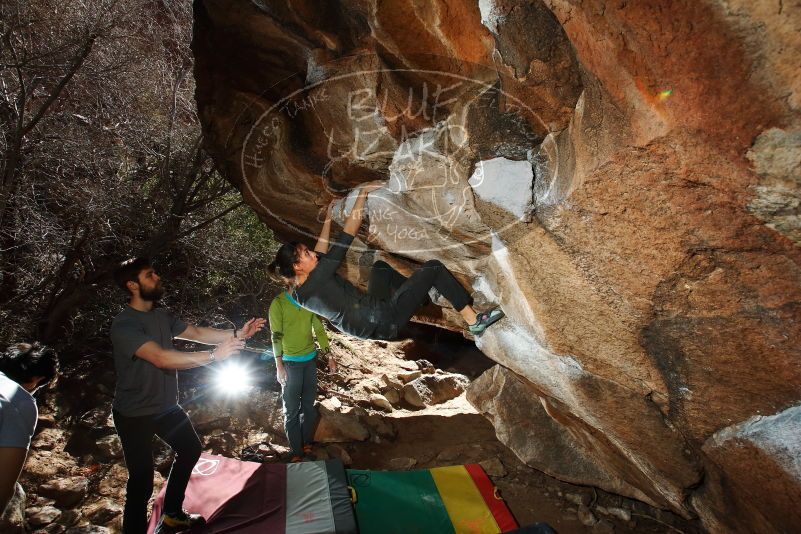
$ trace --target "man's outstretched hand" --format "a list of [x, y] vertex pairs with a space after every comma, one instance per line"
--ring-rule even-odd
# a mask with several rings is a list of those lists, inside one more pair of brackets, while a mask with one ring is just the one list
[[245, 340], [233, 336], [214, 347], [214, 353], [217, 360], [225, 360], [233, 354], [241, 349], [245, 347]]
[[239, 332], [237, 337], [244, 340], [250, 338], [264, 327], [266, 323], [266, 319], [262, 318], [253, 318], [246, 323]]

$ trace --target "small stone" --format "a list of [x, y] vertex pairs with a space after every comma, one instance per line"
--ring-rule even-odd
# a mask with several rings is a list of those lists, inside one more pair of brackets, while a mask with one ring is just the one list
[[414, 371], [409, 371], [400, 373], [396, 376], [405, 384], [406, 384], [422, 376], [422, 373], [419, 369]]
[[80, 502], [87, 494], [89, 482], [87, 478], [83, 477], [71, 477], [69, 478], [59, 479], [49, 483], [41, 485], [39, 489], [39, 494], [46, 497], [54, 499], [55, 503], [60, 507], [67, 508], [71, 507]]
[[386, 388], [382, 391], [384, 396], [388, 401], [391, 405], [395, 405], [399, 403], [401, 398], [398, 390], [393, 388]]
[[409, 469], [417, 464], [417, 460], [412, 458], [404, 457], [394, 458], [389, 462], [391, 469], [396, 470], [407, 470]]
[[417, 388], [415, 388], [413, 384], [406, 384], [403, 389], [403, 399], [412, 406], [418, 408], [425, 408], [426, 404]]
[[34, 527], [40, 527], [52, 523], [58, 519], [62, 514], [61, 510], [52, 506], [46, 506], [42, 507], [33, 507], [26, 510], [27, 521]]
[[433, 364], [429, 361], [424, 359], [420, 359], [415, 361], [420, 371], [424, 374], [434, 374], [436, 369]]
[[479, 463], [486, 473], [487, 475], [495, 477], [502, 477], [506, 476], [507, 472], [502, 462], [496, 457], [495, 457], [479, 462]]
[[607, 520], [603, 519], [595, 523], [592, 527], [592, 532], [595, 534], [614, 534], [615, 528], [613, 524]]
[[588, 506], [592, 500], [591, 496], [586, 494], [576, 493], [565, 493], [564, 498], [574, 504]]
[[102, 455], [108, 459], [115, 459], [123, 457], [123, 452], [120, 440], [116, 434], [113, 434], [97, 440], [96, 444]]
[[588, 526], [592, 526], [596, 524], [598, 520], [591, 510], [585, 505], [580, 505], [578, 509], [577, 513], [579, 520], [583, 525]]
[[369, 398], [370, 403], [375, 406], [383, 410], [392, 412], [393, 408], [390, 402], [384, 395], [378, 394], [372, 394]]
[[386, 374], [382, 374], [382, 380], [385, 384], [387, 388], [398, 390], [402, 389], [403, 383], [397, 380], [391, 378]]
[[332, 411], [337, 411], [342, 408], [342, 404], [340, 400], [336, 397], [332, 397], [324, 400], [320, 403], [327, 408]]
[[631, 521], [631, 514], [629, 511], [622, 508], [614, 507], [608, 507], [607, 510], [609, 514], [620, 519], [625, 522]]

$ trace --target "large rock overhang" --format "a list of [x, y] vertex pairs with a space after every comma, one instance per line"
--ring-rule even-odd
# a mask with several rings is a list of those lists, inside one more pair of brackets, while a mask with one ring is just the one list
[[[360, 183], [381, 178], [389, 183], [368, 201], [369, 220], [348, 258], [344, 275], [363, 286], [378, 256], [407, 272], [426, 259], [439, 258], [471, 289], [478, 305], [500, 302], [509, 316], [476, 342], [500, 366], [484, 376], [470, 397], [493, 421], [500, 437], [528, 463], [567, 480], [596, 485], [702, 520], [711, 530], [783, 531], [801, 520], [789, 503], [801, 498], [801, 484], [792, 443], [764, 437], [792, 435], [801, 398], [801, 278], [800, 260], [801, 102], [799, 7], [710, 1], [668, 3], [544, 2], [362, 1], [325, 3], [197, 0], [194, 42], [198, 108], [208, 144], [225, 176], [239, 187], [246, 201], [279, 236], [312, 242], [320, 227], [319, 209]], [[459, 316], [443, 302], [417, 319], [460, 330]], [[783, 489], [761, 492], [768, 471]]]

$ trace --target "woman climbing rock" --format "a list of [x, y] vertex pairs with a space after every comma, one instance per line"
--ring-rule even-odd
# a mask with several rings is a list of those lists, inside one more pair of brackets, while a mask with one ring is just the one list
[[498, 306], [480, 314], [472, 308], [469, 294], [439, 260], [431, 260], [425, 263], [407, 279], [385, 262], [379, 261], [373, 265], [366, 294], [336, 273], [362, 222], [364, 205], [369, 193], [384, 186], [383, 182], [371, 182], [361, 187], [351, 211], [346, 217], [342, 232], [334, 243], [330, 244], [331, 209], [329, 205], [326, 219], [314, 250], [296, 242], [288, 243], [279, 248], [274, 264], [275, 271], [292, 289], [292, 297], [303, 307], [327, 319], [342, 332], [363, 339], [394, 340], [416, 311], [427, 301], [429, 290], [433, 287], [452, 304], [465, 320], [471, 333], [478, 335], [504, 315]]

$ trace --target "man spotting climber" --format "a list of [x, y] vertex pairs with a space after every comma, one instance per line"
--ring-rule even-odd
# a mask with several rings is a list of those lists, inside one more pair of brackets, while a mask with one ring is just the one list
[[[201, 454], [201, 443], [186, 413], [178, 403], [177, 370], [197, 367], [225, 359], [244, 346], [244, 341], [263, 328], [266, 319], [250, 319], [239, 332], [190, 325], [177, 318], [165, 308], [155, 308], [154, 304], [163, 296], [164, 290], [160, 279], [146, 257], [123, 262], [114, 272], [114, 280], [129, 295], [128, 306], [113, 320], [110, 332], [117, 378], [113, 410], [114, 425], [120, 438], [129, 475], [126, 490], [126, 499], [123, 517], [123, 532], [127, 534], [143, 534], [147, 528], [147, 504], [153, 489], [153, 437], [157, 436], [173, 449], [175, 457], [167, 482], [163, 511], [156, 532], [165, 532], [171, 529], [180, 530], [206, 522], [200, 515], [188, 513], [182, 509], [185, 491], [193, 468]], [[173, 337], [214, 346], [210, 351], [182, 352], [174, 349]]]

